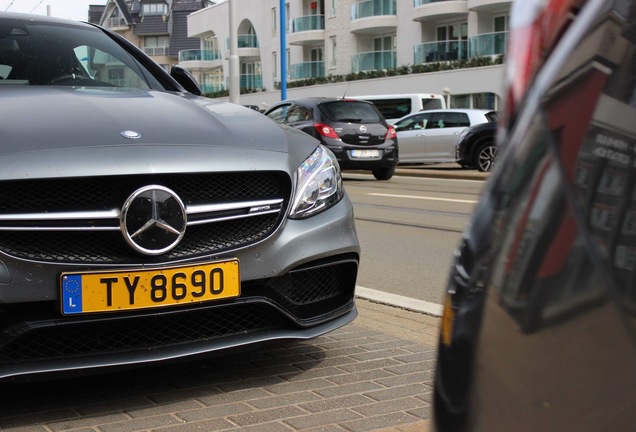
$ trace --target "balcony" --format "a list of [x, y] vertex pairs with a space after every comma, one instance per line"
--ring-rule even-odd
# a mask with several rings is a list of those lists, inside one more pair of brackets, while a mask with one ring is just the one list
[[505, 55], [508, 37], [508, 32], [496, 32], [492, 33], [482, 34], [470, 38], [470, 57], [493, 56], [504, 54]]
[[374, 51], [372, 52], [365, 52], [352, 55], [352, 70], [354, 73], [378, 70], [396, 69], [396, 51]]
[[180, 65], [190, 70], [201, 69], [208, 69], [222, 66], [221, 65], [221, 53], [217, 50], [197, 50], [184, 50], [180, 51], [178, 57]]
[[295, 80], [315, 78], [321, 78], [325, 76], [325, 69], [324, 62], [317, 62], [307, 62], [295, 64], [292, 64], [290, 70], [291, 80]]
[[287, 38], [290, 45], [314, 45], [318, 43], [323, 43], [325, 35], [324, 32], [324, 15], [312, 15], [296, 18], [291, 20], [291, 24], [290, 33]]
[[397, 27], [396, 0], [366, 0], [352, 5], [351, 14], [352, 20], [350, 26], [350, 31], [355, 34], [366, 34], [373, 35], [394, 32]]
[[[238, 56], [247, 60], [252, 59], [256, 59], [260, 58], [260, 54], [258, 40], [257, 36], [253, 34], [243, 34], [241, 35], [237, 35]], [[226, 38], [226, 46], [228, 51], [230, 49], [230, 45], [229, 38]], [[225, 54], [225, 57], [229, 58], [229, 52]]]
[[414, 64], [420, 64], [434, 62], [450, 61], [466, 59], [468, 58], [468, 41], [448, 40], [450, 41], [441, 41], [419, 44], [414, 47]]
[[512, 0], [468, 0], [468, 10], [478, 12], [491, 12], [501, 10], [502, 7], [506, 7], [506, 5], [509, 9], [512, 5]]
[[420, 22], [458, 19], [467, 17], [468, 13], [468, 5], [467, 0], [413, 0], [414, 9], [413, 14], [413, 20]]
[[124, 29], [128, 28], [128, 23], [127, 23], [125, 18], [121, 17], [115, 17], [107, 19], [105, 23], [106, 27], [112, 30]]

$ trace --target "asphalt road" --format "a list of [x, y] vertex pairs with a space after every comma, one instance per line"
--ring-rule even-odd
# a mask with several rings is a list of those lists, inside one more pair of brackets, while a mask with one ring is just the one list
[[345, 173], [345, 187], [354, 205], [357, 228], [362, 250], [361, 264], [357, 286], [377, 291], [401, 296], [438, 305], [442, 303], [443, 295], [454, 250], [472, 214], [473, 209], [478, 200], [487, 175], [470, 170], [466, 170], [452, 164], [444, 164], [398, 170], [398, 175], [386, 182], [378, 182], [365, 172]]

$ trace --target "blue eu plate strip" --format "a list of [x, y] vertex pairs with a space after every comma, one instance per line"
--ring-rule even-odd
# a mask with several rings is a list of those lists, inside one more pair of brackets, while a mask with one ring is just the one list
[[82, 313], [82, 279], [81, 275], [65, 275], [62, 279], [62, 298], [63, 314], [73, 314]]

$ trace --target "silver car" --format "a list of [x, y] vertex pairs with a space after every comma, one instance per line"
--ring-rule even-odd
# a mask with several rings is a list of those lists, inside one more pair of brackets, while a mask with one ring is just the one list
[[0, 377], [158, 361], [283, 338], [308, 339], [337, 328], [355, 319], [354, 291], [360, 250], [354, 226], [352, 206], [343, 188], [340, 169], [332, 153], [307, 134], [280, 126], [254, 110], [201, 97], [197, 84], [185, 70], [175, 68], [171, 75], [120, 36], [95, 26], [40, 16], [0, 13], [0, 288]]
[[434, 163], [457, 162], [456, 147], [459, 136], [465, 128], [478, 124], [496, 121], [497, 115], [496, 111], [472, 109], [444, 109], [440, 110], [428, 110], [408, 115], [400, 119], [394, 124], [399, 144], [399, 164], [418, 163]]

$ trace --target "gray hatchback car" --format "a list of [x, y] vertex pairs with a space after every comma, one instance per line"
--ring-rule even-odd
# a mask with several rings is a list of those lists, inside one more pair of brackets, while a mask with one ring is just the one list
[[283, 338], [308, 339], [337, 328], [355, 319], [354, 291], [360, 250], [354, 226], [352, 206], [343, 188], [339, 167], [332, 152], [304, 133], [280, 127], [252, 109], [199, 97], [198, 87], [185, 70], [174, 69], [172, 76], [121, 37], [96, 26], [39, 16], [0, 13], [0, 296], [0, 377], [158, 361]]

